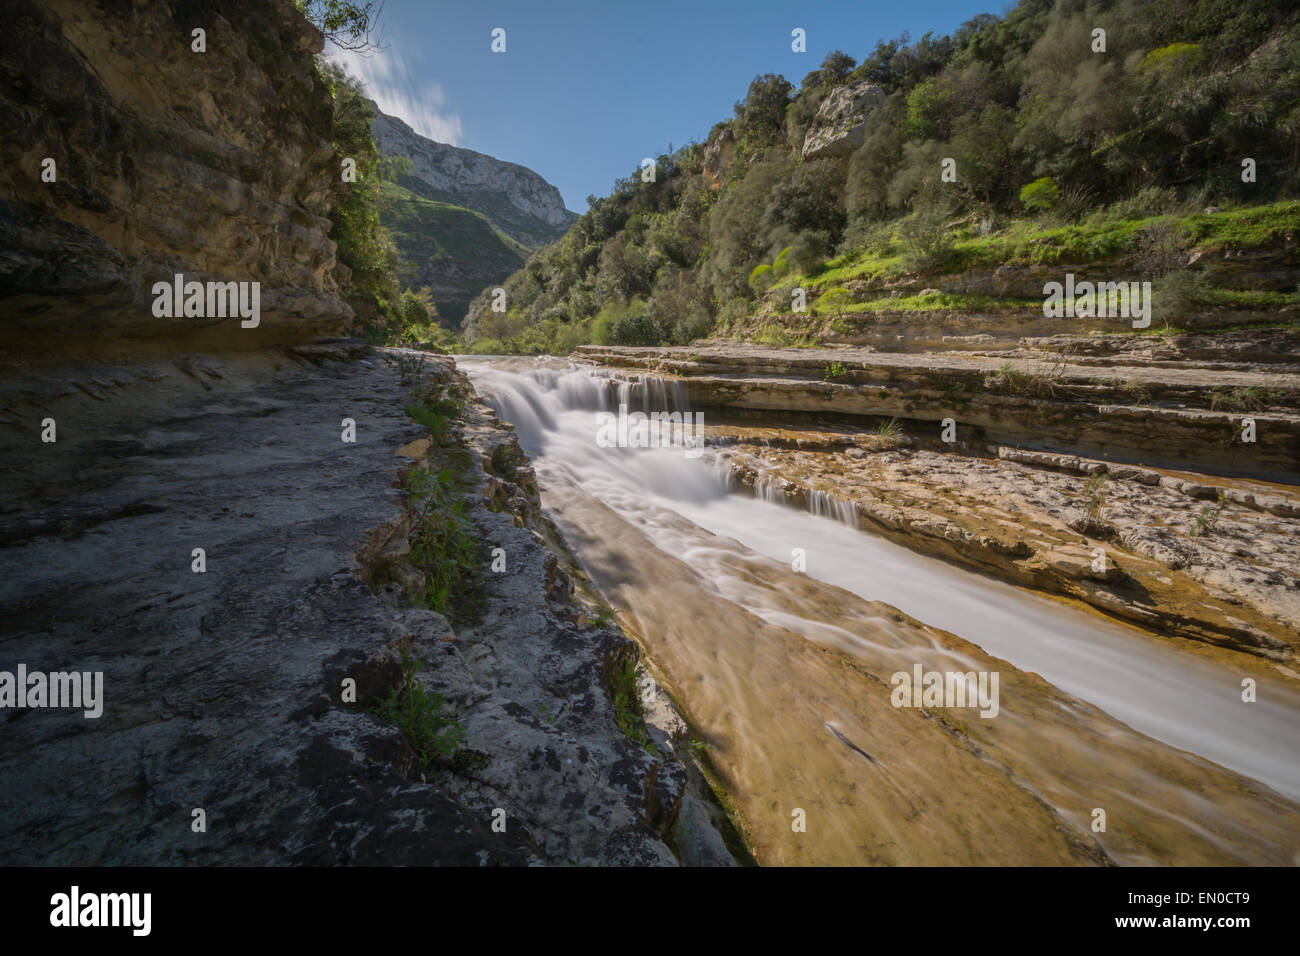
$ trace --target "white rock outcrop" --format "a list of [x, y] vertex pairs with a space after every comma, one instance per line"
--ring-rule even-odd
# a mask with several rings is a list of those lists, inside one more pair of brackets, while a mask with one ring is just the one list
[[836, 88], [823, 101], [814, 120], [805, 137], [802, 149], [802, 159], [807, 160], [826, 157], [847, 157], [864, 143], [866, 121], [871, 112], [883, 102], [885, 95], [881, 86], [866, 81]]

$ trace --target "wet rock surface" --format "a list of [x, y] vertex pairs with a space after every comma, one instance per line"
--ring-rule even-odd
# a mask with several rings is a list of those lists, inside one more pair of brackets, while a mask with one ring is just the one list
[[[616, 725], [605, 681], [610, 660], [635, 651], [616, 629], [582, 625], [567, 581], [525, 513], [536, 493], [523, 466], [510, 479], [492, 472], [493, 449], [514, 438], [481, 410], [472, 411], [459, 451], [473, 481], [464, 500], [484, 545], [506, 549], [506, 573], [483, 573], [483, 603], [473, 624], [453, 628], [443, 615], [411, 606], [400, 585], [375, 572], [401, 563], [409, 518], [398, 477], [440, 448], [402, 412], [406, 393], [384, 354], [349, 342], [232, 357], [177, 358], [128, 366], [6, 367], [3, 418], [12, 479], [0, 515], [0, 669], [103, 671], [103, 715], [95, 720], [69, 709], [0, 709], [0, 860], [8, 864], [369, 864], [676, 863], [668, 844], [682, 799], [686, 774], [667, 747], [651, 755]], [[410, 660], [423, 661], [419, 682], [446, 695], [448, 713], [465, 729], [466, 760], [424, 768], [404, 734], [370, 710], [400, 683]], [[57, 443], [41, 442], [41, 420], [57, 420]], [[206, 572], [192, 571], [195, 547], [205, 549]], [[345, 417], [355, 421], [356, 442], [341, 440]], [[343, 700], [343, 681], [356, 681], [356, 703]], [[206, 832], [195, 832], [195, 809], [204, 810]], [[492, 827], [497, 808], [505, 811], [504, 833]]]

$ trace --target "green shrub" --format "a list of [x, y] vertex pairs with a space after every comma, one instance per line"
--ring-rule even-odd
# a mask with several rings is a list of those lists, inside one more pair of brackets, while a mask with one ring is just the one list
[[758, 264], [751, 272], [748, 281], [749, 288], [757, 295], [763, 294], [771, 284], [773, 279], [771, 264]]
[[1024, 207], [1031, 211], [1041, 211], [1053, 208], [1060, 196], [1060, 189], [1051, 177], [1043, 177], [1024, 186], [1019, 193], [1019, 200]]
[[941, 209], [930, 209], [913, 215], [899, 225], [899, 232], [907, 251], [904, 255], [902, 264], [904, 269], [921, 274], [932, 274], [942, 271], [953, 254], [954, 248], [944, 223], [946, 217]]
[[594, 341], [598, 344], [624, 346], [650, 346], [662, 344], [666, 337], [666, 330], [650, 315], [646, 302], [635, 298], [630, 304], [612, 303], [601, 310], [593, 321], [592, 332]]
[[855, 297], [848, 289], [841, 287], [833, 287], [822, 294], [818, 299], [814, 308], [815, 313], [819, 315], [825, 312], [839, 312], [854, 303]]

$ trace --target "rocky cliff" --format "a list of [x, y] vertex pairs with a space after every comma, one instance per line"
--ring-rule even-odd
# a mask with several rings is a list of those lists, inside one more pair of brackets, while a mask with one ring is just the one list
[[558, 239], [578, 217], [566, 209], [558, 190], [532, 170], [470, 150], [436, 142], [418, 134], [401, 119], [383, 113], [376, 108], [373, 135], [382, 154], [405, 156], [411, 160], [412, 168], [405, 180], [408, 187], [427, 198], [463, 207], [480, 213], [505, 234], [530, 249]]
[[[97, 4], [82, 0], [16, 0], [6, 5], [6, 41], [0, 48], [0, 117], [6, 130], [0, 174], [0, 340], [5, 348], [42, 352], [95, 349], [100, 357], [117, 345], [151, 343], [253, 347], [336, 332], [349, 323], [352, 314], [340, 296], [328, 217], [338, 198], [327, 93], [316, 83], [312, 56], [322, 49], [322, 38], [287, 1], [226, 0], [208, 4]], [[158, 318], [153, 313], [152, 285], [180, 273], [188, 280], [260, 283], [260, 323], [251, 329], [230, 318]], [[195, 51], [194, 30], [204, 30], [204, 52]]]
[[382, 223], [389, 231], [400, 254], [396, 272], [403, 288], [430, 288], [439, 318], [448, 328], [456, 328], [467, 311], [469, 302], [482, 290], [500, 283], [525, 263], [525, 249], [494, 226], [483, 214], [464, 207], [428, 198], [420, 191], [431, 192], [419, 181], [403, 177], [411, 189], [399, 184], [392, 186], [393, 200], [381, 215]]

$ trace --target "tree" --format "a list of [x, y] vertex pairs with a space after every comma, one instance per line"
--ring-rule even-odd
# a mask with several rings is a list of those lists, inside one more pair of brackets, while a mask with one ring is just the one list
[[437, 310], [432, 295], [431, 289], [426, 285], [417, 290], [406, 289], [403, 293], [401, 299], [401, 312], [404, 323], [408, 326], [422, 327], [437, 320]]
[[832, 244], [838, 243], [847, 218], [839, 202], [843, 177], [838, 160], [822, 159], [797, 165], [789, 176], [770, 191], [760, 228], [771, 237], [782, 225], [795, 233], [816, 231], [828, 235]]
[[781, 142], [786, 110], [794, 87], [782, 76], [775, 74], [764, 74], [751, 81], [745, 100], [735, 105], [737, 139], [750, 151]]
[[374, 2], [355, 3], [350, 0], [295, 0], [299, 9], [330, 43], [342, 50], [363, 51], [373, 46], [370, 34], [377, 21], [382, 5], [377, 8]]
[[821, 85], [834, 86], [844, 84], [853, 72], [856, 66], [856, 62], [853, 58], [839, 50], [834, 50], [824, 58], [819, 71], [821, 76]]

